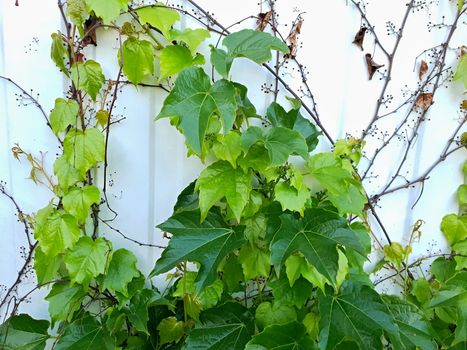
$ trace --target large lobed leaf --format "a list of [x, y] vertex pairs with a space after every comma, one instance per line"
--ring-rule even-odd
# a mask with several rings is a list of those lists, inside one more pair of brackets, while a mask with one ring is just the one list
[[390, 334], [397, 334], [399, 330], [394, 320], [387, 307], [382, 301], [377, 292], [365, 285], [359, 285], [346, 281], [343, 286], [339, 295], [325, 294], [320, 293], [319, 298], [319, 309], [321, 317], [320, 322], [320, 330], [319, 341], [320, 349], [327, 350], [333, 349], [340, 343], [345, 340], [350, 340], [356, 343], [361, 350], [374, 350], [383, 349], [383, 345], [381, 339], [384, 331]]
[[127, 40], [125, 40], [122, 46], [121, 64], [123, 65], [123, 73], [127, 76], [129, 81], [136, 85], [142, 82], [143, 78], [146, 76], [154, 73], [154, 46], [148, 40], [140, 40], [130, 36]]
[[48, 331], [49, 325], [49, 321], [45, 320], [37, 320], [26, 314], [20, 314], [11, 317], [2, 324], [0, 326], [0, 349], [31, 350], [41, 350], [45, 349], [47, 339], [49, 338]]
[[220, 263], [230, 252], [238, 248], [245, 243], [242, 226], [232, 227], [226, 224], [222, 217], [218, 214], [213, 212], [209, 212], [205, 220], [201, 223], [201, 216], [199, 210], [185, 211], [175, 214], [166, 221], [158, 226], [161, 230], [169, 232], [173, 234], [168, 246], [162, 254], [151, 274], [152, 276], [166, 272], [175, 267], [181, 262], [186, 261], [195, 261], [200, 263], [200, 267], [197, 279], [197, 290], [199, 291], [214, 282], [217, 276], [217, 270]]
[[345, 220], [336, 213], [328, 210], [315, 208], [305, 210], [303, 219], [298, 219], [291, 214], [285, 213], [280, 216], [281, 224], [271, 241], [271, 261], [278, 273], [286, 261], [288, 257], [297, 252], [301, 252], [309, 262], [311, 264], [334, 285], [335, 284], [338, 268], [338, 258], [337, 246], [342, 245], [360, 252], [363, 254], [363, 250], [357, 236], [348, 226]]
[[236, 106], [235, 88], [232, 83], [226, 80], [221, 80], [211, 85], [208, 75], [200, 68], [192, 67], [181, 72], [175, 82], [175, 85], [171, 92], [165, 100], [163, 107], [156, 119], [167, 117], [175, 117], [179, 118], [179, 122], [178, 126], [185, 136], [188, 144], [197, 154], [201, 154], [204, 139], [211, 115], [214, 113], [218, 114], [223, 120], [224, 132], [228, 132], [231, 129], [235, 119], [237, 104]]

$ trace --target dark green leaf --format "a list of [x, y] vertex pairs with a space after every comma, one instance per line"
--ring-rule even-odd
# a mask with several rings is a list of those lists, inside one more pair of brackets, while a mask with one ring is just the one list
[[305, 140], [301, 134], [295, 131], [282, 127], [276, 127], [266, 130], [264, 130], [256, 126], [251, 126], [242, 135], [242, 147], [246, 154], [252, 146], [257, 143], [261, 143], [268, 151], [271, 163], [274, 165], [282, 164], [287, 161], [291, 154], [295, 154], [299, 155], [305, 159], [308, 157], [308, 149]]
[[94, 316], [87, 315], [82, 318], [80, 318], [65, 327], [63, 335], [59, 339], [54, 349], [57, 350], [81, 350], [88, 349], [111, 350], [115, 350], [116, 348], [115, 340], [105, 328], [105, 327], [98, 322]]
[[288, 257], [297, 252], [301, 252], [308, 261], [312, 265], [333, 284], [335, 283], [338, 266], [338, 260], [337, 245], [343, 245], [361, 251], [363, 250], [355, 234], [347, 225], [346, 221], [340, 217], [337, 213], [322, 209], [306, 209], [303, 219], [296, 219], [292, 214], [285, 214], [281, 215], [281, 226], [274, 236], [271, 242], [271, 261], [278, 273]]
[[217, 48], [213, 46], [211, 46], [211, 54], [210, 59], [212, 64], [216, 70], [224, 79], [228, 79], [229, 74], [233, 61], [234, 58], [228, 55], [226, 51]]
[[381, 300], [379, 294], [367, 286], [363, 285], [355, 285], [346, 280], [339, 295], [325, 295], [320, 293], [319, 300], [319, 308], [321, 316], [320, 325], [321, 330], [319, 340], [320, 348], [324, 350], [334, 349], [339, 343], [345, 339], [350, 339], [356, 342], [359, 346], [361, 350], [374, 350], [383, 349], [381, 338], [384, 330], [390, 334], [395, 334], [399, 331], [387, 307]]
[[86, 295], [86, 293], [81, 286], [77, 285], [71, 286], [67, 283], [55, 283], [45, 299], [49, 302], [49, 311], [52, 321], [70, 321], [77, 310], [80, 309], [82, 302]]
[[295, 306], [300, 309], [304, 304], [306, 300], [312, 296], [313, 285], [302, 277], [298, 278], [294, 283], [293, 286], [290, 285], [289, 280], [285, 274], [282, 274], [280, 278], [268, 282], [268, 286], [271, 288], [275, 299], [282, 304], [291, 306]]
[[21, 315], [12, 316], [1, 325], [0, 326], [0, 348], [7, 350], [11, 349], [20, 350], [41, 350], [45, 349], [46, 341], [49, 337], [48, 333], [49, 321], [45, 320], [36, 320], [26, 314], [19, 314]]
[[56, 33], [51, 34], [52, 41], [51, 50], [51, 57], [54, 62], [57, 66], [65, 75], [69, 76], [69, 73], [65, 65], [65, 63], [64, 59], [67, 55], [67, 51], [64, 45], [62, 35], [60, 32]]
[[197, 289], [200, 290], [214, 282], [217, 276], [217, 269], [222, 259], [235, 249], [239, 248], [245, 241], [242, 226], [231, 227], [226, 224], [220, 215], [212, 212], [208, 213], [206, 219], [200, 224], [201, 219], [199, 210], [193, 211], [186, 211], [175, 214], [165, 222], [157, 226], [162, 230], [173, 234], [168, 247], [162, 254], [150, 276], [166, 272], [173, 268], [179, 263], [186, 260], [199, 262], [201, 266], [197, 278]]
[[305, 327], [302, 323], [292, 322], [280, 325], [274, 325], [267, 327], [264, 331], [259, 334], [254, 336], [252, 340], [246, 346], [245, 350], [311, 350], [316, 349], [316, 344], [307, 336]]
[[228, 302], [224, 304], [203, 313], [201, 319], [201, 324], [191, 331], [186, 341], [186, 350], [243, 350], [246, 344], [250, 339], [254, 331], [254, 325], [252, 316], [247, 309], [240, 304], [235, 302]]
[[273, 325], [278, 325], [291, 322], [297, 320], [297, 313], [294, 307], [287, 306], [279, 302], [275, 302], [272, 304], [269, 302], [263, 302], [256, 308], [255, 318], [258, 328], [262, 331], [265, 327]]
[[183, 71], [178, 77], [171, 92], [164, 102], [163, 108], [157, 118], [170, 117], [178, 117], [180, 121], [179, 127], [185, 135], [188, 143], [197, 154], [201, 154], [202, 150], [202, 146], [211, 115], [216, 112], [223, 120], [224, 132], [228, 132], [231, 129], [235, 119], [236, 108], [235, 89], [232, 83], [225, 80], [221, 80], [212, 85], [208, 76], [201, 68], [192, 67]]
[[401, 349], [412, 350], [421, 349], [425, 350], [438, 349], [437, 344], [433, 340], [435, 337], [435, 333], [430, 324], [424, 317], [420, 310], [418, 310], [416, 306], [394, 296], [384, 296], [383, 299], [389, 309], [395, 320], [400, 332], [398, 336], [393, 336], [392, 339], [393, 345], [396, 350]]
[[308, 147], [308, 151], [310, 152], [315, 149], [318, 143], [318, 137], [321, 133], [317, 129], [310, 121], [306, 119], [300, 114], [299, 109], [292, 109], [287, 113], [282, 106], [275, 102], [274, 102], [267, 108], [267, 117], [271, 123], [273, 127], [281, 126], [297, 131], [305, 138]]
[[141, 274], [137, 268], [137, 259], [133, 253], [123, 248], [113, 252], [109, 267], [104, 277], [102, 288], [121, 293], [123, 295], [128, 297], [128, 284], [135, 278], [140, 276]]
[[245, 57], [259, 64], [265, 63], [271, 59], [271, 50], [277, 50], [285, 53], [289, 53], [289, 48], [284, 42], [268, 33], [247, 29], [243, 29], [243, 30], [230, 34], [222, 41], [223, 45], [228, 48], [228, 54], [232, 57]]
[[159, 297], [159, 296], [154, 290], [150, 289], [144, 289], [137, 292], [132, 298], [129, 304], [128, 309], [127, 315], [130, 321], [137, 330], [145, 333], [149, 335], [147, 324], [149, 319], [148, 310], [151, 303]]

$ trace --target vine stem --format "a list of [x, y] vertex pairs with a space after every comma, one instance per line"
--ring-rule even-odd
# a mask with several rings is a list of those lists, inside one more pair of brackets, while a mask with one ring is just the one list
[[[39, 110], [43, 116], [45, 120], [46, 124], [53, 133], [53, 130], [49, 120], [48, 114], [47, 114], [42, 106], [36, 98], [35, 98], [22, 87], [20, 85], [10, 78], [5, 76], [0, 75], [0, 79], [4, 80], [13, 85], [19, 90], [20, 90], [22, 94], [32, 101], [32, 102]], [[62, 140], [57, 136], [56, 137], [57, 139], [61, 145], [63, 144]]]

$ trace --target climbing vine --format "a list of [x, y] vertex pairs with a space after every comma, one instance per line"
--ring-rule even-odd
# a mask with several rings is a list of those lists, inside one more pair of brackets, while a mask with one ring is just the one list
[[[28, 160], [31, 180], [50, 189], [54, 196], [43, 208], [28, 216], [3, 182], [0, 191], [13, 204], [27, 239], [24, 264], [16, 281], [1, 294], [0, 309], [7, 315], [0, 328], [0, 343], [4, 349], [44, 349], [47, 343], [54, 349], [248, 349], [464, 349], [467, 343], [467, 274], [466, 183], [458, 186], [459, 213], [445, 215], [440, 225], [452, 251], [410, 261], [411, 248], [420, 233], [421, 222], [414, 223], [408, 246], [393, 241], [377, 214], [377, 204], [382, 196], [426, 182], [431, 171], [456, 151], [462, 152], [467, 140], [461, 132], [465, 122], [466, 102], [461, 102], [459, 122], [438, 159], [423, 174], [400, 185], [396, 182], [439, 88], [453, 79], [467, 85], [467, 52], [461, 47], [455, 69], [445, 65], [451, 38], [465, 16], [467, 6], [459, 0], [453, 22], [446, 26], [446, 40], [431, 50], [431, 62], [420, 61], [418, 86], [399, 107], [381, 113], [391, 99], [387, 94], [400, 41], [409, 15], [427, 3], [423, 1], [408, 1], [400, 29], [387, 26], [396, 39], [393, 48], [386, 49], [367, 15], [364, 2], [349, 1], [363, 22], [355, 36], [356, 49], [364, 49], [369, 36], [388, 61], [378, 65], [369, 52], [364, 55], [370, 80], [379, 74], [384, 83], [371, 121], [360, 136], [334, 140], [320, 117], [305, 68], [297, 59], [298, 41], [303, 19], [300, 13], [286, 36], [280, 33], [274, 0], [261, 3], [267, 8], [256, 17], [257, 27], [232, 32], [192, 0], [192, 10], [160, 3], [138, 5], [125, 0], [70, 0], [57, 3], [66, 29], [52, 34], [51, 58], [70, 84], [66, 95], [56, 98], [53, 110], [48, 114], [35, 97], [9, 78], [1, 76], [37, 106], [60, 149], [50, 174], [41, 158], [15, 144], [12, 149], [14, 158]], [[166, 118], [184, 136], [188, 155], [200, 158], [206, 165], [198, 177], [179, 194], [171, 216], [157, 226], [168, 240], [167, 246], [158, 246], [130, 238], [99, 215], [103, 209], [117, 215], [107, 197], [109, 137], [114, 124], [122, 122], [114, 109], [123, 85], [164, 90], [168, 94], [155, 120]], [[275, 97], [264, 113], [259, 113], [249, 98], [249, 87], [236, 82], [231, 70], [238, 58], [248, 59], [274, 75], [274, 84], [263, 88]], [[399, 164], [385, 186], [370, 196], [364, 186], [382, 149], [411, 124]], [[99, 62], [87, 57], [86, 46], [98, 44], [100, 28], [117, 33], [119, 69], [115, 77], [106, 77]], [[111, 229], [134, 243], [162, 251], [148, 277], [139, 270], [137, 258], [128, 248], [114, 249], [111, 241], [101, 233]], [[37, 320], [21, 312], [20, 305], [37, 289], [46, 289], [50, 320]], [[406, 114], [396, 129], [382, 139], [382, 144], [371, 154], [364, 154], [365, 141], [377, 132], [381, 120], [400, 111]], [[280, 72], [286, 64], [296, 65], [304, 85], [296, 92], [286, 82]], [[401, 296], [380, 295], [374, 287], [388, 278], [401, 284]], [[375, 244], [385, 254], [380, 263], [370, 273], [365, 264]], [[18, 286], [34, 270], [38, 285], [24, 295], [18, 294]], [[189, 16], [200, 23], [200, 28], [174, 29], [181, 16]], [[426, 259], [432, 259], [430, 276], [419, 276], [414, 270]], [[205, 55], [198, 48], [215, 33], [220, 39]], [[153, 286], [150, 278], [165, 273], [167, 286]], [[382, 280], [370, 280], [370, 274], [381, 268], [390, 272]], [[316, 149], [322, 142], [332, 145], [325, 153]], [[373, 232], [380, 230], [388, 241], [383, 244]], [[279, 104], [278, 95], [287, 96], [287, 104]], [[374, 228], [369, 218], [375, 218], [379, 226]], [[102, 175], [102, 185], [95, 179]]]

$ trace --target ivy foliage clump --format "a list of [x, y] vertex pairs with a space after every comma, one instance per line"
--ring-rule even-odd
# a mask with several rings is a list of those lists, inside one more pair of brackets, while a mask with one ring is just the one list
[[[467, 253], [466, 184], [458, 189], [460, 212], [445, 216], [440, 226], [454, 253], [437, 258], [432, 264], [430, 278], [408, 280], [402, 297], [379, 295], [363, 266], [372, 249], [366, 213], [367, 197], [356, 170], [364, 142], [351, 138], [337, 141], [331, 152], [315, 152], [322, 131], [301, 114], [300, 100], [291, 98], [289, 107], [273, 101], [262, 116], [248, 98], [248, 88], [231, 79], [231, 68], [240, 57], [261, 65], [271, 59], [273, 50], [290, 56], [290, 48], [280, 38], [258, 30], [245, 29], [225, 36], [220, 46], [211, 46], [209, 58], [197, 50], [211, 34], [205, 29], [173, 29], [180, 16], [178, 11], [159, 3], [136, 8], [129, 5], [127, 0], [69, 0], [59, 8], [67, 15], [68, 33], [52, 33], [52, 59], [72, 85], [68, 96], [57, 98], [48, 121], [63, 151], [54, 162], [52, 187], [55, 197], [30, 220], [34, 230], [34, 265], [39, 287], [47, 288], [50, 320], [37, 320], [28, 315], [13, 313], [0, 327], [2, 349], [45, 349], [48, 341], [54, 349], [230, 349], [234, 350], [285, 349], [464, 349], [467, 343]], [[107, 165], [107, 141], [122, 73], [135, 87], [152, 78], [158, 82], [177, 75], [156, 119], [167, 118], [185, 137], [188, 153], [208, 162], [208, 166], [179, 195], [171, 217], [157, 226], [171, 239], [148, 277], [138, 269], [136, 256], [128, 249], [113, 249], [112, 242], [100, 234], [98, 213], [106, 201], [105, 188], [99, 188], [93, 180], [97, 167]], [[105, 76], [99, 62], [86, 58], [84, 48], [98, 26], [116, 30], [122, 39], [117, 58], [120, 70], [116, 81]], [[385, 263], [406, 269], [409, 250], [395, 242], [385, 247]], [[161, 291], [151, 284], [150, 278], [165, 273], [170, 284]], [[455, 78], [465, 80], [465, 55], [461, 58]], [[202, 65], [210, 61], [216, 73], [209, 77]], [[95, 104], [103, 107], [96, 111], [89, 107]], [[69, 33], [79, 32], [76, 41]]]

